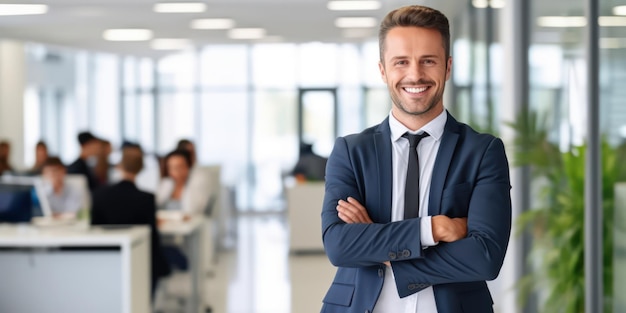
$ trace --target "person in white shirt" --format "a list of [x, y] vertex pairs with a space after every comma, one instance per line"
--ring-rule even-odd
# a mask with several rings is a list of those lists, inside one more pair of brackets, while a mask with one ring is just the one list
[[66, 183], [66, 177], [67, 171], [65, 166], [58, 157], [49, 157], [43, 164], [42, 168], [43, 188], [44, 194], [47, 199], [54, 217], [65, 216], [75, 216], [82, 207], [85, 195], [78, 189], [71, 185]]
[[165, 158], [166, 175], [161, 181], [157, 189], [156, 196], [157, 205], [160, 210], [171, 211], [180, 211], [187, 215], [192, 215], [203, 214], [208, 204], [211, 195], [210, 176], [201, 167], [193, 166], [193, 161], [191, 155], [187, 150], [178, 149], [169, 153]]

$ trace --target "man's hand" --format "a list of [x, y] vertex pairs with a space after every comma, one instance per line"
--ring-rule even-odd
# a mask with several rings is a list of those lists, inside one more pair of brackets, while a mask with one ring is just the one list
[[355, 223], [363, 223], [368, 224], [373, 223], [369, 216], [365, 207], [360, 204], [357, 200], [351, 197], [347, 197], [347, 201], [339, 200], [336, 208], [338, 212], [338, 217], [346, 223], [350, 224]]
[[435, 242], [452, 242], [466, 237], [467, 233], [467, 218], [450, 218], [444, 215], [437, 215], [432, 217], [431, 221], [432, 225], [433, 238]]

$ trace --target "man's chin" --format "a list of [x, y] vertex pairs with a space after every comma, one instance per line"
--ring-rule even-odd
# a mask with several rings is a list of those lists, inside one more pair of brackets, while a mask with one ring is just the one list
[[425, 114], [429, 112], [433, 109], [433, 106], [431, 106], [424, 108], [411, 108], [411, 109], [404, 107], [406, 106], [401, 106], [400, 108], [404, 113], [415, 116], [420, 116]]

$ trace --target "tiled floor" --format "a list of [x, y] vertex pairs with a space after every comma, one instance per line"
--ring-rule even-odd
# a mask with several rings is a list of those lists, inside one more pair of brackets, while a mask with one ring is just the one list
[[288, 249], [288, 229], [284, 215], [278, 214], [246, 215], [238, 217], [236, 247], [229, 251], [219, 253], [213, 276], [207, 280], [206, 291], [206, 299], [216, 313], [298, 313], [319, 312], [321, 301], [332, 279], [335, 270], [324, 254], [290, 255]]

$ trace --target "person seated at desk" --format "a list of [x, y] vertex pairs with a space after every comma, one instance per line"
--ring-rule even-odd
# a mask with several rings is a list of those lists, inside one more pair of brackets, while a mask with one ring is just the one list
[[210, 176], [201, 168], [193, 167], [193, 161], [191, 155], [187, 150], [178, 149], [169, 153], [165, 158], [165, 163], [166, 175], [161, 181], [156, 193], [157, 203], [160, 210], [171, 211], [180, 211], [186, 216], [197, 214], [203, 214], [208, 204], [211, 195]]
[[300, 151], [299, 158], [292, 172], [298, 182], [315, 181], [324, 181], [326, 164], [328, 159], [314, 153], [312, 144], [302, 143], [300, 146]]
[[143, 154], [141, 148], [137, 146], [123, 148], [121, 161], [119, 168], [122, 174], [122, 181], [113, 185], [102, 187], [93, 193], [92, 202], [91, 225], [149, 225], [151, 232], [151, 243], [152, 293], [153, 297], [159, 279], [170, 274], [170, 267], [164, 255], [159, 233], [156, 224], [156, 208], [154, 195], [139, 190], [135, 184], [136, 175], [143, 169]]
[[67, 171], [65, 166], [58, 157], [49, 157], [43, 162], [42, 169], [43, 192], [48, 201], [49, 205], [54, 217], [75, 217], [80, 210], [86, 196], [82, 191], [67, 183], [66, 180]]
[[0, 175], [7, 173], [11, 173], [13, 172], [13, 168], [10, 164], [10, 143], [7, 141], [0, 141]]
[[77, 138], [81, 148], [80, 155], [77, 160], [68, 166], [68, 173], [73, 174], [81, 174], [85, 176], [87, 180], [90, 191], [93, 192], [99, 185], [97, 180], [90, 165], [93, 159], [98, 153], [101, 147], [101, 140], [89, 132], [82, 132], [78, 134]]
[[39, 141], [38, 141], [35, 147], [35, 162], [33, 166], [28, 173], [31, 175], [41, 175], [44, 164], [49, 157], [48, 150], [46, 143], [42, 140], [41, 140]]

